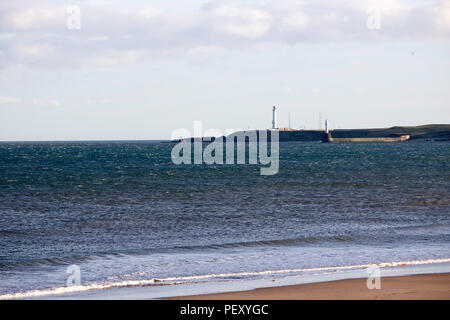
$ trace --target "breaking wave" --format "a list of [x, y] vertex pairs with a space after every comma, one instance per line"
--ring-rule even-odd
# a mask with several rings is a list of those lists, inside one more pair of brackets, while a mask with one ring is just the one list
[[363, 269], [371, 267], [378, 267], [382, 268], [421, 265], [440, 263], [450, 263], [450, 258], [436, 259], [409, 261], [386, 262], [374, 264], [368, 264], [341, 266], [320, 267], [312, 268], [288, 269], [272, 270], [249, 272], [227, 273], [211, 274], [169, 277], [157, 279], [155, 278], [140, 280], [132, 280], [103, 283], [91, 283], [84, 285], [52, 288], [11, 293], [0, 295], [0, 300], [13, 299], [24, 299], [50, 295], [57, 295], [73, 293], [78, 293], [93, 290], [109, 289], [131, 287], [159, 286], [166, 285], [175, 285], [193, 283], [207, 280], [222, 279], [230, 279], [252, 276], [277, 275], [313, 272], [337, 272], [347, 270], [354, 270]]

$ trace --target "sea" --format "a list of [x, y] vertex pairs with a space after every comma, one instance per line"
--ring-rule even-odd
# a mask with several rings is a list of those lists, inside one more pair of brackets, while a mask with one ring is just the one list
[[0, 142], [0, 298], [26, 298], [80, 291], [139, 286], [177, 286], [195, 283], [238, 283], [249, 280], [268, 279], [274, 280], [311, 273], [318, 274], [372, 266], [430, 264], [450, 261], [450, 144], [445, 142], [353, 143], [279, 142], [280, 171], [274, 175], [260, 175], [260, 165], [248, 164], [189, 164], [174, 165], [171, 160], [172, 144], [159, 141], [92, 141], [83, 142]]

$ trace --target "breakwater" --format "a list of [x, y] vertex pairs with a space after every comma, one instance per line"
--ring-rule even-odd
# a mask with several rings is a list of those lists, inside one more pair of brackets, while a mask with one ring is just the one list
[[[429, 124], [431, 125], [413, 126], [396, 126], [388, 128], [356, 129], [335, 129], [331, 131], [334, 142], [368, 142], [381, 141], [385, 142], [410, 140], [413, 141], [450, 141], [450, 124]], [[322, 130], [299, 130], [292, 129], [288, 130], [279, 130], [279, 137], [280, 141], [323, 141], [327, 139], [327, 134]], [[340, 139], [349, 139], [353, 139], [345, 141]], [[405, 138], [409, 135], [409, 139]]]
[[399, 137], [368, 137], [346, 138], [333, 138], [331, 134], [329, 133], [325, 135], [325, 142], [378, 142], [398, 142], [405, 141], [410, 139], [410, 135], [403, 135]]
[[[387, 142], [411, 140], [412, 141], [450, 141], [450, 125], [446, 124], [435, 124], [433, 125], [399, 127], [364, 129], [335, 129], [330, 131], [332, 135], [333, 142]], [[279, 142], [291, 141], [310, 142], [328, 142], [328, 137], [324, 130], [309, 130], [287, 129], [279, 129]], [[235, 135], [240, 132], [246, 135], [252, 136], [255, 132], [258, 138], [259, 134], [257, 130], [246, 130], [233, 133]], [[267, 136], [270, 137], [272, 130], [267, 130]], [[180, 142], [180, 139], [165, 142]], [[219, 137], [225, 141], [226, 136]], [[203, 140], [210, 141], [212, 140], [203, 138]], [[195, 138], [190, 138], [192, 142]], [[214, 140], [220, 138], [211, 138]]]

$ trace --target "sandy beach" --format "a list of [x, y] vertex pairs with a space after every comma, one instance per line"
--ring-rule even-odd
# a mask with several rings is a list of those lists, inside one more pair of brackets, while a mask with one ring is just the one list
[[387, 277], [381, 278], [381, 289], [376, 289], [368, 290], [366, 284], [367, 278], [353, 279], [316, 283], [285, 286], [264, 288], [246, 291], [211, 294], [175, 297], [169, 299], [190, 300], [302, 300], [327, 300], [331, 299], [348, 300], [402, 300], [427, 299], [450, 300], [450, 273], [442, 273], [440, 274], [433, 274]]

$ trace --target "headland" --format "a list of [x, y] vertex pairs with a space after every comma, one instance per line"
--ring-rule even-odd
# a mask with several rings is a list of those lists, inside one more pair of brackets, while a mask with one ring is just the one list
[[[353, 129], [342, 129], [328, 130], [331, 136], [333, 141], [328, 141], [328, 134], [323, 130], [303, 130], [287, 128], [274, 129], [279, 131], [279, 138], [280, 142], [287, 141], [321, 142], [374, 142], [413, 141], [450, 141], [450, 124], [430, 124], [419, 126], [396, 126], [388, 128]], [[246, 133], [253, 130], [247, 130]]]

